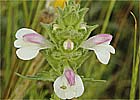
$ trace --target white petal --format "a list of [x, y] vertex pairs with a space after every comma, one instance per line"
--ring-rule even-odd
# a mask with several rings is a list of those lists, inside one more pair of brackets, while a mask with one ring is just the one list
[[65, 90], [60, 88], [62, 85], [67, 86], [67, 82], [66, 84], [67, 81], [65, 77], [63, 76], [58, 77], [56, 80], [55, 80], [53, 85], [54, 87], [54, 91], [57, 96], [62, 99], [66, 99], [65, 92], [66, 94], [67, 89]]
[[25, 60], [29, 60], [35, 58], [39, 52], [40, 48], [34, 46], [31, 46], [27, 47], [19, 48], [16, 52], [17, 55], [20, 59]]
[[19, 29], [16, 33], [16, 38], [22, 38], [23, 35], [33, 33], [38, 33], [34, 31], [34, 30], [26, 28], [23, 28]]
[[113, 54], [115, 54], [115, 50], [113, 46], [109, 45], [108, 46], [109, 51]]
[[17, 49], [18, 48], [22, 47], [25, 43], [22, 39], [18, 39], [14, 41], [14, 45]]
[[66, 92], [65, 94], [67, 99], [71, 99], [74, 98], [76, 93], [75, 92], [73, 89], [75, 87], [71, 86]]
[[84, 91], [84, 86], [81, 78], [79, 78], [81, 77], [77, 75], [75, 76], [76, 80], [75, 82], [76, 82], [74, 86], [75, 88], [75, 96], [76, 98], [82, 95]]
[[108, 64], [110, 57], [110, 51], [108, 51], [108, 46], [97, 46], [93, 48], [95, 49], [94, 50], [97, 57], [100, 62], [104, 64]]

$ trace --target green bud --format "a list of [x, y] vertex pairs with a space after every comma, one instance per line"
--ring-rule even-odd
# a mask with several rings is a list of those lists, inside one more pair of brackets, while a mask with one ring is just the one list
[[79, 17], [77, 13], [76, 12], [72, 12], [70, 13], [64, 17], [64, 22], [66, 26], [68, 26], [75, 25], [78, 21]]

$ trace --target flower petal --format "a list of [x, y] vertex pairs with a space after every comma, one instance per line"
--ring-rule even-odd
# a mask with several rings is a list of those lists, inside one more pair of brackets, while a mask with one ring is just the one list
[[109, 45], [108, 46], [108, 51], [109, 51], [113, 54], [115, 54], [115, 50], [113, 46]]
[[24, 47], [17, 50], [16, 53], [19, 58], [23, 60], [28, 60], [32, 59], [37, 56], [37, 55], [39, 52], [40, 48], [39, 47], [31, 46], [29, 47]]
[[[63, 99], [67, 99], [65, 93], [67, 90], [67, 82], [66, 84], [67, 81], [65, 77], [63, 76], [58, 77], [56, 80], [55, 80], [53, 85], [55, 94], [60, 98]], [[62, 89], [61, 87], [63, 86], [61, 85], [66, 86], [66, 89]]]
[[74, 85], [75, 83], [75, 74], [71, 68], [68, 68], [64, 70], [64, 74], [70, 86]]
[[96, 35], [88, 39], [89, 40], [91, 40], [94, 44], [98, 45], [99, 44], [105, 43], [110, 44], [110, 43], [112, 39], [112, 35], [108, 34], [100, 34]]
[[74, 85], [75, 89], [75, 96], [76, 98], [82, 95], [84, 91], [84, 86], [82, 80], [79, 75], [75, 75], [76, 80], [76, 84]]
[[23, 35], [33, 33], [38, 33], [34, 31], [34, 30], [26, 28], [23, 28], [19, 29], [16, 33], [16, 38], [22, 38]]
[[[97, 46], [92, 49], [94, 50], [97, 57], [100, 62], [104, 64], [108, 64], [110, 57], [110, 47], [112, 46], [106, 45], [99, 45], [101, 46]], [[111, 47], [111, 51], [112, 53], [112, 49]]]
[[21, 39], [16, 40], [14, 42], [14, 46], [17, 48], [23, 47], [22, 46], [26, 43]]
[[65, 92], [66, 98], [67, 99], [71, 99], [75, 97], [75, 90], [74, 92], [73, 88], [68, 88], [70, 89]]
[[97, 45], [104, 44], [110, 44], [110, 43], [112, 39], [112, 35], [108, 34], [99, 34], [94, 36], [93, 36], [88, 39], [89, 40], [84, 41], [81, 45], [82, 48], [92, 48]]

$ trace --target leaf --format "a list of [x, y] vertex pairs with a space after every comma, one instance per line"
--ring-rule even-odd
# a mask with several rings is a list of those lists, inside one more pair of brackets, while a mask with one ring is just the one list
[[77, 22], [77, 26], [79, 26], [79, 25], [83, 20], [85, 15], [88, 10], [88, 8], [83, 8], [78, 12], [79, 14], [79, 21]]
[[70, 61], [71, 66], [76, 67], [73, 69], [77, 70], [84, 62], [91, 54], [89, 52], [85, 52], [79, 59], [72, 59], [72, 61]]
[[84, 78], [82, 77], [83, 80], [86, 81], [99, 82], [104, 82], [104, 83], [108, 81], [104, 80], [96, 80], [93, 78]]
[[51, 96], [50, 100], [61, 100], [61, 99], [57, 97], [55, 93], [54, 92]]
[[16, 74], [17, 75], [23, 78], [27, 79], [36, 80], [49, 81], [53, 82], [54, 81], [56, 77], [52, 75], [51, 76], [52, 72], [51, 73], [46, 71], [41, 72], [37, 73], [38, 74], [34, 76], [30, 75], [24, 76], [20, 74], [15, 72]]
[[46, 33], [47, 34], [48, 34], [51, 40], [56, 44], [57, 43], [55, 38], [53, 34], [52, 33], [52, 24], [47, 24], [41, 23], [41, 26], [45, 29]]
[[55, 72], [59, 75], [61, 75], [62, 67], [60, 64], [61, 64], [61, 60], [55, 59], [53, 58], [51, 54], [52, 54], [52, 52], [48, 52], [48, 54], [46, 54], [46, 58], [49, 64], [50, 66], [51, 64], [51, 66]]
[[100, 25], [95, 24], [97, 25], [89, 26], [87, 26], [87, 31], [83, 39], [83, 41], [87, 39], [93, 30], [95, 29]]
[[85, 15], [89, 9], [90, 8], [83, 8], [79, 11], [79, 15], [80, 19], [83, 19]]

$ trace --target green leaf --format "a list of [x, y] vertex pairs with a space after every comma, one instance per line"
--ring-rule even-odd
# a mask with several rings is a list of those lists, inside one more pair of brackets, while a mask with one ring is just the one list
[[87, 39], [93, 30], [97, 28], [99, 25], [94, 25], [92, 26], [87, 26], [87, 31], [83, 39], [83, 41]]
[[53, 58], [51, 54], [52, 54], [53, 50], [52, 52], [48, 52], [46, 55], [46, 58], [48, 62], [56, 73], [57, 73], [58, 76], [61, 75], [61, 72], [63, 69], [61, 65], [61, 60], [55, 59]]
[[60, 16], [64, 15], [63, 14], [63, 9], [60, 7], [58, 7], [57, 10]]
[[30, 75], [24, 76], [20, 74], [15, 72], [16, 74], [17, 75], [23, 78], [27, 79], [36, 80], [49, 81], [53, 82], [57, 76], [53, 75], [52, 76], [52, 71], [51, 73], [46, 71], [41, 72], [37, 73], [38, 74], [34, 76]]
[[46, 33], [47, 34], [48, 34], [51, 40], [56, 44], [56, 40], [53, 34], [52, 33], [52, 24], [47, 24], [41, 23], [41, 26], [45, 29]]
[[86, 81], [99, 82], [104, 82], [104, 83], [108, 81], [104, 80], [96, 80], [93, 78], [86, 78], [82, 77], [83, 80]]
[[86, 51], [84, 54], [83, 52], [83, 54], [80, 58], [75, 60], [76, 59], [71, 59], [73, 60], [69, 61], [71, 65], [72, 67], [73, 65], [74, 70], [77, 70], [84, 62], [84, 61], [92, 54]]
[[84, 20], [84, 17], [86, 13], [88, 10], [88, 8], [83, 8], [78, 12], [79, 14], [79, 19], [76, 26], [78, 27], [80, 23]]
[[57, 97], [55, 93], [54, 92], [51, 96], [50, 100], [61, 100], [61, 99]]
[[81, 10], [80, 8], [79, 15], [80, 19], [83, 19], [85, 15], [89, 9], [90, 8], [82, 8]]
[[78, 12], [72, 12], [68, 14], [64, 17], [64, 21], [65, 25], [70, 26], [74, 25], [78, 22], [79, 18], [78, 14], [76, 13]]

